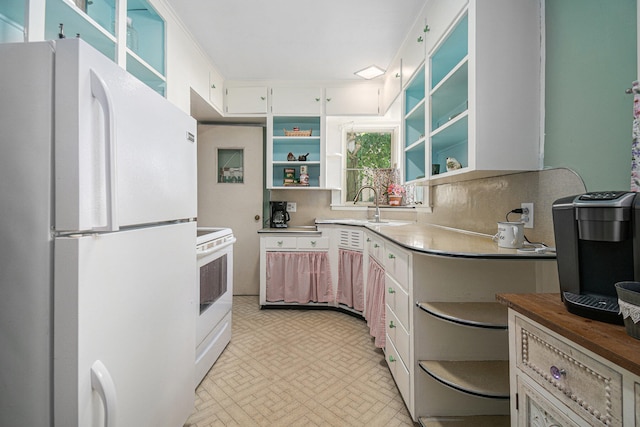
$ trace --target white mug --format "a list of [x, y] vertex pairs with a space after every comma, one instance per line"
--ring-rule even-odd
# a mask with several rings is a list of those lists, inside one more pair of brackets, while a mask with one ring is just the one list
[[524, 223], [520, 222], [498, 222], [498, 232], [492, 239], [497, 242], [499, 247], [516, 249], [522, 247], [524, 243]]

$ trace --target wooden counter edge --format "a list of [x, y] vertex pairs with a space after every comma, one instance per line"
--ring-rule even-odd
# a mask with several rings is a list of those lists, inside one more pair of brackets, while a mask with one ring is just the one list
[[627, 335], [624, 326], [614, 325], [585, 318], [569, 313], [562, 302], [559, 294], [496, 294], [496, 300], [530, 319], [619, 366], [635, 374], [640, 376], [640, 341]]

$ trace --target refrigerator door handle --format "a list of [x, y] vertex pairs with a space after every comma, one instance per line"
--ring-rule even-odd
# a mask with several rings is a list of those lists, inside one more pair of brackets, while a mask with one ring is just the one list
[[103, 110], [105, 126], [105, 172], [107, 223], [105, 227], [94, 227], [93, 231], [118, 231], [119, 227], [116, 216], [116, 186], [115, 143], [115, 120], [113, 112], [113, 103], [109, 94], [107, 86], [103, 79], [98, 75], [94, 69], [90, 69], [90, 74], [91, 90], [92, 94], [101, 105]]
[[116, 423], [116, 395], [114, 383], [107, 369], [100, 360], [96, 360], [91, 367], [91, 383], [92, 387], [99, 395], [103, 403], [105, 418], [104, 427], [115, 427]]

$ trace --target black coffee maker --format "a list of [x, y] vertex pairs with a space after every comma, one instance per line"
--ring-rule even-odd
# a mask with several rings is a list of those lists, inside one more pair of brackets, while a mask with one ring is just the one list
[[619, 312], [617, 294], [614, 284], [621, 281], [640, 281], [640, 196], [633, 192], [619, 191], [595, 192], [562, 198], [554, 202], [552, 210], [559, 279], [562, 299], [569, 312], [585, 317], [610, 323], [623, 324], [623, 319]]
[[270, 219], [270, 228], [287, 228], [287, 223], [290, 219], [289, 213], [287, 211], [287, 201], [270, 201], [270, 210], [271, 214]]

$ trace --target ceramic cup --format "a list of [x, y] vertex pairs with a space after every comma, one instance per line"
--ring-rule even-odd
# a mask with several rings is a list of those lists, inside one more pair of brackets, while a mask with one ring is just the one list
[[498, 230], [497, 234], [493, 237], [494, 241], [497, 241], [499, 247], [515, 249], [523, 247], [524, 241], [524, 223], [520, 222], [497, 222]]

